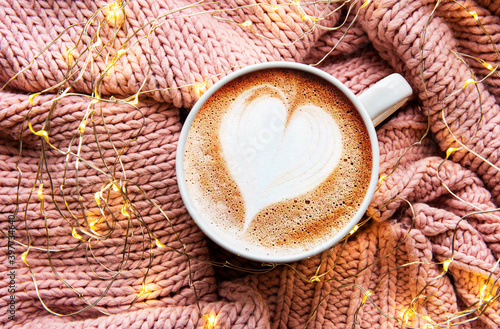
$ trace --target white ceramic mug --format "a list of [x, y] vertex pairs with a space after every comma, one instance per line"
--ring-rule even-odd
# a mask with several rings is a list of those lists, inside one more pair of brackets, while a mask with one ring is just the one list
[[[377, 185], [379, 170], [379, 152], [377, 136], [374, 127], [385, 119], [407, 101], [412, 94], [412, 89], [405, 79], [399, 74], [393, 74], [381, 80], [357, 97], [342, 83], [324, 71], [308, 65], [286, 62], [271, 62], [248, 66], [230, 74], [216, 83], [206, 92], [202, 96], [192, 109], [185, 122], [181, 132], [177, 150], [176, 171], [180, 193], [188, 211], [196, 223], [206, 235], [223, 248], [247, 259], [269, 263], [282, 263], [300, 260], [320, 253], [332, 247], [346, 236], [352, 230], [362, 217], [369, 205]], [[367, 129], [370, 138], [372, 157], [371, 179], [364, 198], [359, 209], [347, 224], [341, 228], [339, 232], [320, 245], [311, 249], [284, 255], [269, 255], [258, 251], [250, 250], [243, 245], [232, 240], [214, 228], [209, 219], [204, 216], [196, 207], [189, 193], [185, 179], [184, 158], [187, 137], [193, 120], [204, 103], [222, 86], [230, 84], [232, 80], [243, 75], [257, 71], [271, 68], [301, 70], [320, 77], [336, 87], [346, 95], [358, 111]]]

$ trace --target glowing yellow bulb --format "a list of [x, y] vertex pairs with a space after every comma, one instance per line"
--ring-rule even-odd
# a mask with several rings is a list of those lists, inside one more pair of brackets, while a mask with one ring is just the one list
[[211, 329], [215, 328], [217, 320], [217, 317], [213, 314], [209, 316], [205, 315], [204, 316], [207, 322], [206, 323], [205, 328], [207, 329]]
[[29, 267], [29, 265], [26, 259], [28, 254], [28, 250], [26, 250], [21, 256], [22, 261]]
[[28, 100], [29, 100], [30, 105], [33, 106], [34, 102], [34, 98], [41, 94], [40, 91], [39, 93], [35, 93], [29, 96]]
[[118, 58], [122, 56], [126, 53], [126, 50], [122, 49], [120, 49], [119, 51], [118, 49], [117, 56]]
[[82, 121], [79, 126], [79, 129], [82, 134], [84, 133], [86, 126], [86, 122], [84, 121]]
[[465, 89], [468, 85], [476, 83], [476, 80], [472, 79], [468, 79], [468, 81], [467, 79], [462, 88], [463, 89]]
[[378, 181], [380, 185], [384, 182], [387, 177], [386, 175], [382, 175], [379, 179], [379, 181]]
[[404, 314], [403, 318], [405, 321], [405, 326], [406, 326], [410, 318], [414, 316], [415, 315], [414, 311], [410, 308], [406, 310]]
[[117, 192], [121, 190], [120, 189], [119, 186], [115, 183], [113, 183], [112, 186], [113, 191]]
[[34, 134], [43, 138], [44, 138], [47, 143], [49, 142], [48, 135], [47, 131], [43, 130], [42, 130], [35, 132], [32, 126], [31, 122], [28, 122], [28, 126], [30, 131]]
[[480, 302], [484, 301], [489, 302], [493, 299], [494, 296], [490, 294], [488, 290], [489, 288], [488, 284], [484, 284], [486, 285], [483, 285], [480, 291]]
[[76, 239], [81, 240], [82, 238], [77, 232], [75, 228], [73, 228], [72, 232], [72, 236]]
[[371, 0], [368, 0], [364, 2], [360, 9], [361, 9], [367, 6], [371, 3]]
[[97, 37], [97, 42], [93, 44], [93, 46], [94, 48], [100, 46], [102, 44], [102, 40], [98, 37], [100, 36]]
[[38, 197], [41, 199], [43, 199], [43, 183], [40, 183], [39, 188], [37, 192]]
[[310, 21], [315, 20], [309, 16], [310, 15], [304, 14], [302, 16], [301, 14], [301, 19], [304, 21]]
[[140, 292], [139, 291], [139, 295], [140, 295], [144, 294], [148, 292], [148, 289], [145, 283], [143, 282], [142, 284], [142, 288]]
[[276, 5], [270, 5], [270, 8], [275, 11], [279, 9], [280, 6]]
[[368, 297], [372, 295], [374, 293], [370, 290], [366, 291], [363, 297], [362, 302], [364, 304], [368, 298]]
[[40, 136], [44, 138], [46, 142], [49, 142], [48, 137], [48, 132], [44, 130], [41, 130], [37, 132], [34, 134]]
[[469, 11], [469, 12], [473, 17], [477, 22], [479, 19], [478, 14], [474, 11]]
[[488, 287], [487, 285], [483, 285], [481, 288], [480, 293], [480, 299], [483, 300], [486, 294], [486, 290]]
[[66, 54], [67, 61], [69, 65], [71, 65], [73, 58], [73, 54], [74, 48], [72, 48], [68, 50]]
[[207, 81], [205, 81], [201, 84], [197, 85], [193, 85], [194, 90], [200, 95], [204, 93], [206, 90]]
[[129, 217], [130, 217], [130, 215], [127, 210], [128, 204], [129, 203], [125, 202], [122, 207], [122, 210], [121, 211], [124, 216]]
[[99, 191], [100, 192], [96, 192], [94, 196], [95, 198], [96, 203], [99, 207], [101, 205], [101, 201], [100, 200], [101, 196], [101, 192]]
[[139, 101], [138, 98], [137, 94], [133, 99], [134, 100], [127, 102], [132, 105], [137, 105]]
[[424, 316], [423, 319], [427, 321], [428, 322], [430, 322], [426, 324], [424, 328], [429, 329], [433, 329], [435, 328], [434, 321], [428, 316]]
[[458, 148], [451, 147], [447, 149], [446, 154], [446, 159], [448, 159], [450, 155], [454, 152], [458, 150]]
[[310, 282], [320, 282], [320, 278], [316, 275], [315, 275], [311, 277], [309, 281]]
[[97, 224], [98, 220], [93, 220], [95, 221], [92, 221], [89, 225], [91, 229], [94, 229], [96, 224]]
[[487, 68], [488, 70], [493, 71], [495, 69], [494, 66], [487, 62], [482, 62], [483, 66]]
[[117, 3], [112, 3], [108, 8], [108, 12], [106, 16], [107, 20], [110, 25], [120, 25], [124, 22], [124, 18], [125, 18], [123, 10]]
[[163, 248], [166, 246], [164, 244], [160, 243], [160, 242], [157, 238], [156, 241], [156, 246], [159, 248]]
[[352, 235], [359, 229], [359, 225], [357, 225], [353, 227], [349, 233], [351, 235]]
[[444, 261], [443, 264], [443, 269], [446, 273], [448, 271], [449, 267], [449, 266], [453, 260], [454, 259], [448, 259]]
[[241, 26], [246, 27], [250, 27], [252, 25], [252, 21], [248, 20], [240, 24]]

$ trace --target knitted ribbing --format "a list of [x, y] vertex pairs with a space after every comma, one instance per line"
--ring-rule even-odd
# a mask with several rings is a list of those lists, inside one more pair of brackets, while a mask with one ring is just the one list
[[[135, 94], [145, 80], [144, 90], [155, 90], [140, 97], [137, 107], [101, 102], [95, 119], [95, 137], [89, 124], [81, 147], [81, 160], [91, 161], [95, 168], [81, 164], [78, 172], [75, 169], [75, 160], [46, 147], [47, 166], [56, 187], [64, 182], [68, 209], [61, 210], [63, 215], [79, 209], [78, 190], [90, 211], [97, 211], [93, 194], [104, 181], [98, 172], [116, 164], [117, 148], [127, 147], [120, 157], [124, 174], [162, 208], [170, 222], [141, 193], [130, 185], [129, 197], [159, 242], [185, 252], [191, 257], [166, 248], [153, 248], [151, 257], [143, 254], [142, 231], [138, 225], [130, 230], [138, 239], [130, 242], [130, 261], [108, 290], [109, 281], [96, 278], [110, 273], [93, 263], [93, 273], [83, 247], [70, 252], [30, 251], [27, 259], [37, 280], [38, 294], [32, 277], [21, 259], [22, 248], [16, 247], [16, 321], [8, 321], [7, 238], [0, 237], [0, 321], [7, 328], [200, 328], [207, 324], [204, 315], [216, 314], [219, 328], [399, 328], [405, 322], [409, 327], [426, 326], [424, 315], [437, 322], [476, 304], [490, 272], [495, 277], [500, 274], [495, 261], [500, 257], [500, 227], [497, 213], [475, 213], [479, 209], [494, 210], [500, 204], [500, 173], [476, 155], [500, 166], [500, 77], [494, 75], [478, 83], [463, 86], [472, 77], [468, 64], [478, 81], [490, 72], [475, 56], [493, 64], [499, 62], [494, 48], [500, 46], [500, 7], [495, 0], [461, 1], [466, 8], [446, 0], [434, 11], [435, 1], [375, 0], [362, 8], [361, 1], [345, 21], [347, 6], [320, 22], [325, 28], [313, 28], [314, 22], [303, 20], [303, 14], [314, 16], [324, 9], [324, 3], [301, 12], [296, 6], [283, 5], [276, 10], [255, 0], [221, 1], [218, 5], [209, 3], [172, 14], [178, 18], [163, 21], [145, 43], [146, 29], [138, 31], [129, 44], [140, 41], [119, 59], [112, 73], [102, 81], [101, 96], [123, 98]], [[315, 63], [326, 57], [318, 66], [347, 85], [356, 95], [394, 71], [403, 74], [415, 91], [413, 100], [377, 129], [382, 166], [379, 173], [384, 176], [367, 212], [373, 219], [333, 251], [260, 274], [213, 266], [207, 260], [227, 261], [242, 267], [263, 270], [261, 265], [249, 262], [223, 251], [208, 240], [188, 215], [176, 185], [175, 153], [183, 116], [200, 96], [191, 86], [208, 80], [207, 87], [238, 66], [274, 60]], [[44, 247], [48, 238], [38, 199], [28, 202], [40, 158], [41, 139], [29, 132], [25, 119], [31, 107], [29, 94], [40, 92], [63, 80], [69, 64], [66, 55], [86, 26], [82, 25], [107, 1], [54, 1], [0, 0], [0, 85], [22, 69], [27, 68], [0, 93], [0, 228], [8, 228], [7, 216], [15, 211], [18, 176], [16, 165], [22, 132], [23, 150], [18, 166], [24, 175], [19, 188], [19, 205], [22, 213], [26, 209], [32, 244]], [[77, 130], [91, 99], [93, 77], [107, 66], [103, 57], [99, 55], [70, 91], [75, 95], [62, 98], [51, 116], [50, 143], [63, 149]], [[164, 12], [189, 5], [195, 1], [132, 1], [126, 7], [128, 28], [136, 29]], [[118, 217], [115, 233], [92, 250], [95, 258], [113, 269], [122, 264], [123, 237], [128, 233], [125, 217]], [[44, 195], [51, 244], [60, 248], [76, 246], [71, 230], [47, 193]], [[38, 298], [54, 311], [66, 314], [85, 308], [85, 301], [56, 277], [49, 262], [90, 303], [106, 292], [96, 308], [111, 315], [104, 315], [92, 309], [69, 317], [54, 316], [45, 310]], [[37, 111], [29, 115], [34, 131], [41, 130], [55, 96], [49, 93], [34, 98]], [[494, 302], [476, 321], [460, 325], [460, 328], [497, 328], [500, 325], [500, 307]], [[452, 151], [446, 162], [446, 151], [459, 146], [453, 135], [473, 151]], [[23, 221], [16, 221], [16, 233], [20, 239], [26, 239]], [[36, 57], [63, 29], [70, 28], [42, 54]], [[122, 201], [117, 194], [110, 201], [118, 214]], [[474, 11], [492, 39], [487, 38], [470, 11]], [[146, 269], [148, 292], [140, 294]], [[410, 306], [419, 310], [420, 318], [407, 313]], [[469, 53], [464, 63], [452, 53]], [[62, 191], [54, 191], [56, 201], [62, 202]], [[454, 256], [443, 276], [443, 263]], [[72, 53], [75, 58], [85, 50], [80, 46]], [[119, 34], [116, 44], [125, 42], [124, 34]], [[89, 26], [89, 35], [96, 32], [96, 25]], [[221, 9], [216, 15], [202, 11]], [[110, 41], [104, 30], [102, 43]], [[418, 295], [433, 298], [413, 300]], [[284, 5], [285, 1], [264, 2]]]

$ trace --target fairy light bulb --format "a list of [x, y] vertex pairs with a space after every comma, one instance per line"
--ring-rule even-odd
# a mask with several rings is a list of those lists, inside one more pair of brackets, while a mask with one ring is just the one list
[[411, 318], [415, 315], [414, 310], [410, 308], [406, 310], [403, 316], [404, 321], [404, 325], [406, 326]]
[[66, 57], [68, 65], [71, 66], [71, 65], [73, 61], [73, 54], [74, 48], [72, 48], [68, 50], [66, 54]]
[[29, 267], [29, 265], [26, 259], [28, 254], [29, 250], [26, 250], [26, 251], [22, 253], [21, 258], [24, 263]]
[[164, 248], [165, 246], [165, 245], [161, 243], [157, 238], [156, 240], [156, 246], [159, 248]]
[[127, 210], [128, 204], [128, 202], [125, 202], [122, 207], [121, 213], [125, 216], [128, 217], [130, 217], [130, 215]]
[[490, 285], [486, 284], [482, 286], [480, 292], [480, 302], [482, 302], [484, 301], [488, 303], [489, 302], [493, 299], [494, 296], [490, 294], [489, 290], [489, 286]]
[[306, 21], [310, 21], [314, 20], [309, 16], [310, 15], [305, 14], [301, 15], [301, 20]]
[[35, 135], [42, 137], [47, 143], [49, 143], [48, 134], [48, 132], [44, 130], [36, 131], [35, 132], [32, 126], [31, 122], [28, 122], [28, 127], [31, 132]]
[[469, 78], [471, 79], [467, 79], [462, 88], [463, 89], [465, 89], [468, 85], [476, 83], [476, 80]]
[[369, 290], [367, 291], [366, 291], [364, 295], [362, 300], [362, 304], [366, 303], [367, 299], [374, 293], [370, 290]]
[[101, 204], [101, 200], [100, 202], [101, 196], [101, 192], [99, 191], [95, 193], [94, 196], [95, 200], [97, 205], [100, 206]]
[[448, 271], [449, 267], [449, 266], [453, 260], [454, 259], [448, 259], [444, 261], [443, 264], [443, 269], [446, 273]]
[[482, 62], [483, 66], [487, 68], [488, 70], [493, 71], [495, 68], [491, 64], [487, 62], [483, 62], [483, 64]]
[[480, 290], [480, 300], [484, 300], [484, 298], [486, 294], [487, 285], [483, 285]]
[[355, 225], [350, 231], [349, 234], [352, 235], [359, 229], [359, 225]]
[[458, 148], [451, 147], [447, 149], [446, 154], [446, 159], [448, 159], [452, 153], [460, 149]]
[[479, 19], [477, 12], [473, 11], [469, 11], [469, 15], [470, 13], [477, 22]]
[[429, 329], [434, 329], [435, 327], [435, 322], [430, 318], [431, 317], [427, 315], [423, 317], [424, 320], [428, 322], [428, 324], [427, 322], [424, 328]]
[[124, 55], [126, 52], [127, 51], [123, 49], [119, 49], [121, 50], [118, 50], [116, 55], [117, 57], [117, 59]]
[[252, 25], [252, 21], [248, 20], [240, 24], [242, 27], [250, 27]]
[[97, 41], [91, 46], [94, 48], [98, 47], [102, 45], [102, 41], [100, 37], [99, 38], [99, 34], [97, 37]]
[[206, 91], [207, 81], [204, 81], [202, 84], [194, 85], [193, 86], [194, 89], [197, 94], [200, 95], [204, 93]]
[[81, 134], [82, 133], [83, 134], [85, 130], [86, 126], [86, 121], [82, 121], [79, 126], [79, 130]]
[[94, 221], [90, 222], [89, 226], [93, 231], [95, 227], [98, 222], [98, 220], [92, 220]]
[[109, 25], [113, 26], [117, 26], [122, 24], [124, 22], [125, 18], [123, 7], [122, 9], [119, 4], [115, 2], [108, 6], [108, 12], [106, 16]]
[[35, 97], [39, 96], [41, 93], [39, 92], [37, 93], [31, 94], [28, 98], [30, 105], [32, 106], [34, 105], [34, 101]]
[[320, 282], [320, 280], [319, 276], [315, 275], [313, 276], [309, 279], [309, 281], [310, 283], [315, 282]]
[[139, 102], [137, 94], [133, 99], [134, 100], [132, 100], [128, 102], [127, 103], [131, 105], [135, 105], [134, 106], [138, 104]]
[[140, 292], [139, 291], [139, 295], [142, 295], [147, 293], [148, 292], [148, 288], [146, 284], [145, 283], [144, 281], [142, 284], [142, 288]]
[[82, 239], [81, 235], [79, 235], [75, 228], [73, 228], [72, 233], [72, 235], [75, 239], [80, 240]]
[[371, 3], [371, 0], [367, 0], [367, 2], [366, 0], [360, 8], [361, 9], [367, 6]]
[[43, 197], [43, 183], [40, 183], [39, 188], [37, 192], [37, 195], [42, 201]]
[[214, 329], [216, 325], [217, 319], [217, 317], [213, 314], [209, 315], [204, 315], [204, 316], [206, 320], [206, 324], [204, 328], [207, 329]]

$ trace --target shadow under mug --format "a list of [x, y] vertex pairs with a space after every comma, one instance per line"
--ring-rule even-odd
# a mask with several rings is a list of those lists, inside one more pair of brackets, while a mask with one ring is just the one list
[[[347, 236], [360, 220], [366, 211], [375, 191], [378, 180], [379, 170], [379, 153], [378, 142], [375, 127], [405, 103], [412, 94], [412, 89], [406, 80], [399, 74], [392, 74], [381, 80], [357, 97], [341, 82], [327, 73], [317, 68], [303, 64], [287, 62], [270, 62], [247, 66], [228, 75], [220, 80], [207, 90], [193, 107], [184, 124], [179, 139], [176, 157], [176, 169], [179, 188], [182, 198], [189, 213], [200, 228], [209, 238], [225, 249], [237, 255], [251, 260], [269, 263], [284, 263], [296, 261], [316, 255], [330, 248]], [[370, 139], [372, 158], [371, 178], [364, 198], [356, 213], [345, 226], [319, 245], [311, 249], [287, 254], [267, 254], [257, 250], [250, 250], [241, 243], [237, 243], [211, 224], [210, 219], [201, 212], [197, 208], [187, 188], [184, 164], [184, 159], [186, 148], [186, 142], [190, 128], [196, 115], [205, 102], [221, 87], [228, 84], [233, 80], [239, 77], [256, 71], [275, 68], [304, 71], [323, 79], [337, 88], [348, 97], [361, 116], [368, 133]]]

